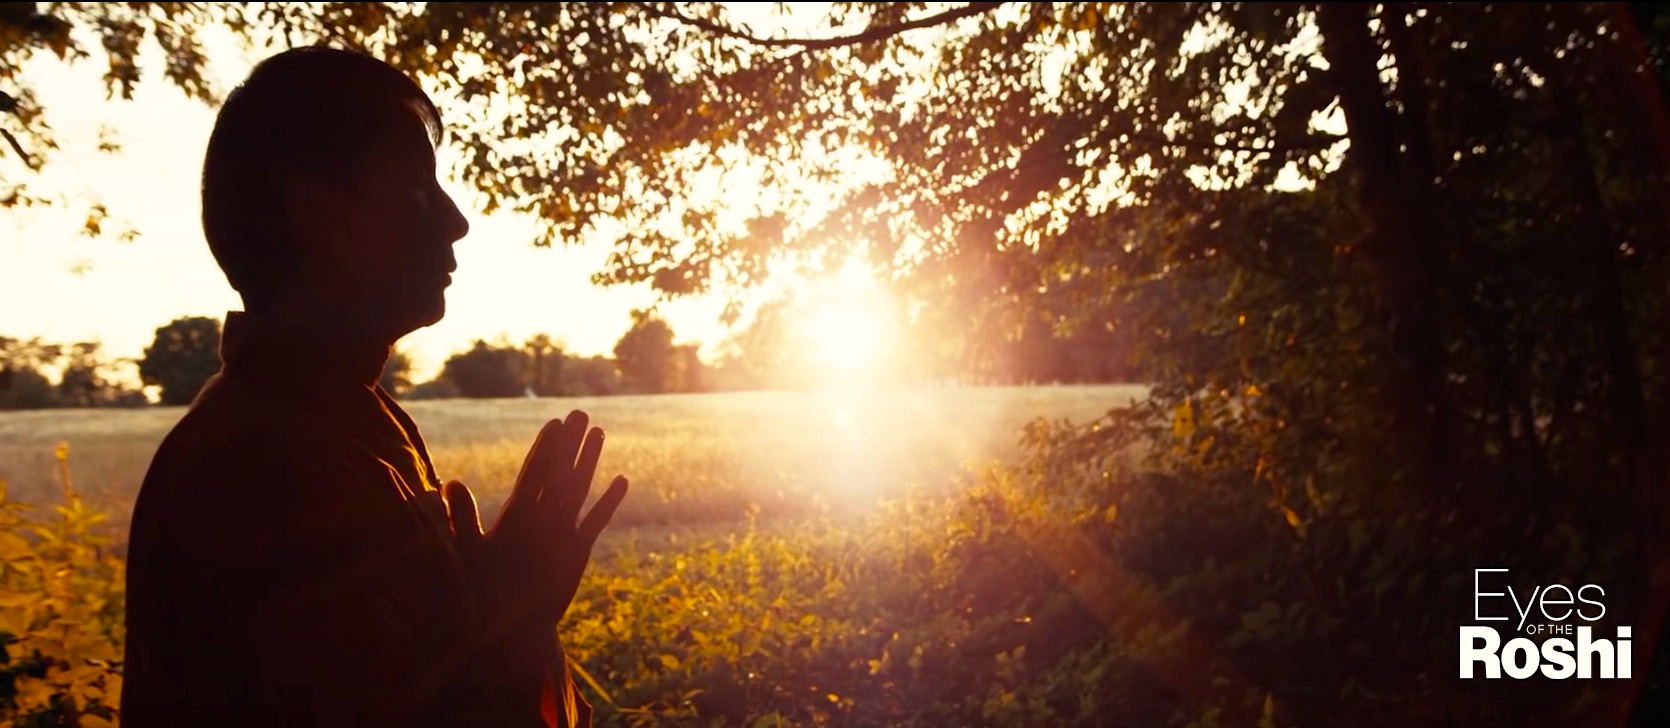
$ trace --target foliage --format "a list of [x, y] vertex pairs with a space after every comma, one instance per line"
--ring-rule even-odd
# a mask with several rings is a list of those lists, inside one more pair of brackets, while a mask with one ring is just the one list
[[443, 398], [453, 396], [480, 398], [521, 396], [529, 393], [538, 397], [595, 396], [625, 393], [616, 361], [605, 357], [575, 357], [569, 355], [546, 334], [537, 334], [520, 346], [503, 341], [493, 343], [478, 339], [470, 349], [449, 357], [437, 381], [420, 386], [421, 392], [414, 392], [412, 396], [422, 398]]
[[113, 378], [114, 370], [122, 366], [131, 366], [135, 363], [126, 359], [108, 361], [101, 356], [99, 342], [83, 342], [71, 346], [65, 351], [57, 391], [59, 405], [68, 407], [141, 406], [149, 403], [143, 393]]
[[[487, 200], [537, 215], [545, 243], [619, 230], [602, 282], [647, 283], [668, 296], [760, 282], [778, 261], [823, 264], [855, 249], [896, 274], [898, 284], [977, 349], [995, 350], [1042, 319], [1110, 330], [1157, 379], [1152, 399], [1087, 431], [1039, 428], [1031, 461], [986, 474], [922, 539], [834, 547], [746, 538], [631, 572], [579, 611], [578, 654], [629, 711], [609, 720], [893, 724], [1098, 724], [1111, 714], [1137, 724], [1523, 725], [1528, 722], [1622, 722], [1636, 683], [1618, 680], [1580, 691], [1455, 682], [1453, 633], [1465, 617], [1471, 568], [1491, 563], [1530, 583], [1604, 583], [1615, 624], [1638, 624], [1637, 644], [1657, 643], [1666, 611], [1664, 441], [1670, 432], [1663, 353], [1670, 127], [1652, 62], [1663, 58], [1661, 26], [1641, 30], [1627, 5], [1215, 3], [835, 4], [822, 40], [755, 36], [728, 5], [478, 3], [287, 6], [261, 11], [301, 35], [368, 47], [436, 86], [455, 114], [462, 174]], [[701, 581], [729, 586], [734, 609], [701, 595]], [[1135, 441], [1151, 456], [1134, 471], [1118, 460]]]
[[63, 355], [64, 345], [49, 343], [37, 337], [26, 340], [0, 336], [0, 361], [9, 371], [37, 370], [57, 363]]
[[[856, 244], [976, 333], [1016, 331], [1028, 316], [1108, 315], [1158, 377], [1154, 400], [1126, 424], [1158, 442], [1156, 474], [1180, 479], [1192, 512], [1234, 502], [1262, 509], [1304, 537], [1303, 549], [1272, 537], [1241, 544], [1249, 556], [1280, 554], [1324, 584], [1374, 571], [1394, 584], [1495, 559], [1532, 573], [1616, 584], [1619, 617], [1658, 635], [1668, 585], [1652, 572], [1668, 543], [1654, 535], [1665, 511], [1663, 440], [1670, 430], [1664, 398], [1665, 194], [1670, 126], [1631, 19], [1619, 5], [1522, 6], [1184, 3], [981, 5], [929, 44], [886, 29], [930, 7], [838, 4], [832, 25], [871, 23], [865, 38], [828, 43], [751, 41], [723, 8], [683, 11], [711, 35], [668, 51], [693, 58], [700, 73], [670, 74], [666, 93], [625, 100], [603, 178], [550, 215], [556, 223], [598, 220], [637, 174], [677, 189], [757, 172], [765, 187], [741, 224], [721, 225], [729, 199], [691, 195], [634, 207], [606, 279], [654, 282], [670, 294], [700, 289], [691, 275], [748, 280], [768, 256], [823, 255]], [[1360, 613], [1410, 614], [1398, 627], [1359, 638], [1320, 629], [1310, 651], [1259, 654], [1254, 672], [1321, 647], [1385, 656], [1383, 672], [1351, 676], [1370, 691], [1430, 696], [1419, 708], [1436, 721], [1470, 713], [1438, 647], [1454, 627], [1405, 593], [1340, 588], [1305, 603], [1329, 620]], [[800, 176], [850, 181], [846, 144], [885, 161], [883, 178], [839, 192], [831, 215], [814, 213]], [[1572, 564], [1559, 554], [1579, 541], [1615, 560]], [[1596, 693], [1609, 712], [1628, 705], [1630, 685]], [[1250, 595], [1226, 582], [1216, 597], [1238, 603]], [[1357, 698], [1350, 715], [1372, 719], [1372, 698]], [[1440, 581], [1443, 603], [1464, 604], [1463, 593]], [[1327, 661], [1289, 659], [1312, 670]], [[664, 113], [680, 125], [649, 124]]]
[[437, 399], [448, 399], [461, 396], [459, 390], [449, 381], [443, 378], [439, 378], [414, 385], [406, 397], [414, 400]]
[[[41, 409], [55, 407], [82, 407], [139, 406], [149, 403], [143, 393], [120, 380], [118, 370], [134, 364], [130, 359], [106, 359], [101, 353], [99, 342], [81, 342], [70, 345], [50, 344], [38, 338], [26, 340], [0, 336], [0, 409]], [[54, 384], [43, 370], [58, 369], [60, 379]]]
[[66, 488], [64, 503], [39, 516], [33, 508], [5, 498], [5, 489], [0, 482], [0, 722], [20, 727], [77, 726], [88, 728], [113, 724], [119, 706], [123, 603], [123, 564], [112, 552], [110, 538], [98, 531], [105, 515], [84, 506], [78, 495], [68, 489], [68, 446], [59, 446]]
[[582, 397], [603, 396], [625, 393], [622, 377], [616, 359], [600, 356], [566, 358], [560, 374], [560, 391], [566, 396]]
[[212, 317], [191, 316], [178, 318], [157, 329], [152, 344], [147, 347], [139, 364], [140, 375], [144, 384], [159, 386], [161, 403], [168, 405], [182, 405], [191, 403], [206, 381], [220, 370], [220, 322]]
[[529, 390], [537, 396], [545, 397], [560, 396], [565, 393], [562, 386], [564, 364], [566, 357], [560, 344], [555, 342], [547, 334], [539, 334], [530, 338], [523, 347], [527, 353], [527, 358], [525, 379]]
[[[1294, 519], [1239, 475], [1211, 475], [1211, 456], [1241, 447], [1232, 437], [1205, 445], [1199, 422], [1167, 416], [1161, 450], [1173, 468], [1156, 472], [1143, 454], [1145, 407], [1076, 425], [1042, 420], [1025, 429], [1020, 458], [968, 471], [953, 484], [902, 497], [864, 519], [804, 513], [773, 517], [757, 508], [742, 522], [611, 531], [560, 632], [599, 711], [598, 725], [875, 725], [1098, 726], [1116, 720], [1137, 725], [1466, 725], [1592, 724], [1606, 703], [1572, 704], [1572, 692], [1500, 681], [1456, 695], [1438, 678], [1405, 669], [1431, 650], [1453, 663], [1453, 644], [1422, 639], [1449, 630], [1470, 609], [1468, 569], [1417, 573], [1411, 567], [1452, 561], [1440, 552], [1472, 548], [1450, 525], [1419, 516], [1386, 519], [1345, 498]], [[81, 620], [82, 650], [96, 659], [119, 636], [120, 570], [98, 550], [105, 544], [85, 529], [64, 542], [83, 544], [52, 558], [83, 565], [84, 579], [57, 587], [46, 581], [5, 582], [95, 613]], [[1619, 551], [1572, 529], [1552, 527], [1542, 537], [1472, 555], [1515, 570], [1556, 564], [1558, 581], [1573, 573], [1619, 585]], [[678, 450], [672, 466], [694, 494], [747, 477], [736, 462], [700, 470], [706, 445]], [[641, 413], [648, 426], [665, 425], [667, 412]], [[762, 418], [761, 426], [784, 429], [780, 418]], [[504, 473], [520, 465], [512, 451]]]
[[661, 393], [672, 391], [670, 377], [674, 370], [674, 334], [667, 322], [649, 310], [634, 310], [632, 314], [632, 325], [616, 344], [613, 351], [626, 384], [634, 391], [646, 393]]
[[399, 350], [392, 350], [379, 377], [379, 384], [384, 390], [397, 397], [404, 396], [410, 392], [412, 388], [411, 373], [412, 363], [410, 357], [406, 352]]
[[12, 370], [7, 368], [0, 383], [0, 409], [42, 409], [55, 406], [58, 401], [51, 381], [44, 375], [33, 369]]
[[[48, 56], [65, 63], [96, 61], [106, 66], [103, 77], [108, 97], [131, 101], [142, 74], [139, 58], [147, 45], [153, 44], [163, 52], [163, 74], [167, 82], [195, 100], [212, 101], [219, 97], [205, 73], [209, 64], [199, 40], [197, 29], [216, 24], [241, 32], [250, 30], [245, 8], [231, 4], [168, 2], [140, 3], [17, 2], [0, 5], [0, 209], [69, 203], [29, 187], [59, 147], [47, 114], [22, 71], [29, 61]], [[85, 229], [89, 235], [99, 235], [108, 210], [96, 201], [85, 201], [88, 213]], [[99, 143], [102, 151], [117, 151], [120, 142], [108, 136]]]
[[519, 348], [502, 345], [494, 345], [478, 339], [469, 350], [450, 356], [444, 365], [441, 377], [453, 386], [461, 396], [475, 398], [513, 397], [522, 395], [524, 390], [522, 378], [525, 353]]

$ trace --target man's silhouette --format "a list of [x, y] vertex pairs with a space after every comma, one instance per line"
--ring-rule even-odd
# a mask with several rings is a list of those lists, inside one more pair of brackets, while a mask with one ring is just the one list
[[541, 430], [496, 526], [483, 535], [471, 493], [459, 483], [441, 484], [414, 423], [377, 383], [391, 346], [405, 334], [440, 320], [457, 242], [468, 224], [437, 182], [438, 112], [420, 88], [398, 71], [367, 56], [321, 47], [280, 53], [257, 67], [220, 110], [203, 165], [203, 225], [211, 250], [246, 306], [224, 322], [221, 371], [209, 381], [158, 450], [139, 493], [130, 534], [122, 725], [126, 726], [589, 726], [591, 708], [576, 691], [554, 630], [575, 591], [595, 540], [626, 493], [619, 477], [581, 520], [603, 438], [579, 411]]

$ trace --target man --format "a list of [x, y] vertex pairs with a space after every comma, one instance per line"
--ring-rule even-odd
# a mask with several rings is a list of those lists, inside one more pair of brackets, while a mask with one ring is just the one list
[[440, 320], [455, 261], [451, 246], [467, 233], [467, 222], [437, 182], [438, 111], [417, 85], [393, 68], [363, 55], [322, 47], [283, 52], [259, 65], [221, 108], [204, 160], [203, 225], [212, 252], [246, 306], [224, 322], [221, 371], [209, 381], [155, 455], [138, 497], [130, 534], [123, 726], [586, 726], [591, 708], [576, 690], [554, 631], [575, 592], [595, 539], [625, 496], [625, 478], [617, 478], [581, 520], [603, 436], [580, 411], [541, 430], [495, 528], [482, 534], [472, 495], [460, 482], [441, 485], [416, 426], [377, 383], [391, 346], [403, 335]]

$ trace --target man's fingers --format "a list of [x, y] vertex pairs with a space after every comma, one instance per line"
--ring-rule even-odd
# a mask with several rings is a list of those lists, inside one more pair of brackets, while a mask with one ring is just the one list
[[545, 483], [550, 477], [550, 451], [565, 434], [564, 422], [558, 418], [547, 422], [537, 435], [525, 458], [522, 468], [501, 512], [501, 523], [510, 524], [531, 516]]
[[459, 543], [459, 549], [467, 554], [479, 547], [483, 539], [483, 534], [476, 502], [470, 490], [461, 482], [455, 480], [448, 483], [443, 492], [451, 527]]
[[563, 468], [572, 468], [580, 449], [589, 427], [589, 416], [584, 411], [574, 410], [564, 421], [565, 433], [566, 437], [562, 440], [563, 448], [559, 455], [559, 461]]
[[562, 422], [561, 435], [541, 455], [546, 459], [536, 464], [541, 470], [540, 510], [542, 517], [553, 518], [557, 516], [567, 496], [565, 489], [571, 478], [577, 457], [586, 434], [589, 421], [587, 414], [576, 409]]
[[605, 492], [587, 514], [579, 526], [579, 533], [588, 551], [608, 524], [623, 501], [628, 489], [628, 480], [623, 476], [617, 476]]
[[[530, 454], [527, 477], [529, 482], [531, 500], [529, 510], [537, 513], [543, 511], [552, 490], [557, 489], [572, 469], [586, 422], [585, 413], [574, 411], [564, 420], [554, 420], [544, 429]], [[542, 504], [534, 508], [533, 502]]]
[[593, 428], [588, 432], [582, 447], [571, 479], [563, 485], [569, 489], [560, 502], [557, 516], [559, 524], [572, 524], [576, 522], [580, 511], [591, 489], [604, 441], [604, 432], [599, 428]]

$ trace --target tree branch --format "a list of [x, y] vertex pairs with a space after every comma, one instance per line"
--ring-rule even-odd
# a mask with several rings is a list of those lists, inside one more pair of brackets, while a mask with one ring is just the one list
[[995, 10], [1007, 3], [999, 2], [973, 2], [952, 10], [896, 24], [874, 27], [855, 34], [826, 38], [771, 38], [761, 37], [719, 22], [688, 16], [674, 9], [661, 7], [659, 3], [633, 3], [652, 16], [676, 21], [724, 37], [740, 40], [763, 47], [798, 48], [805, 50], [821, 50], [885, 40], [909, 31], [943, 25]]
[[5, 129], [0, 129], [0, 138], [3, 138], [12, 148], [22, 160], [27, 167], [32, 170], [37, 170], [38, 167], [34, 158], [27, 154], [15, 136]]

